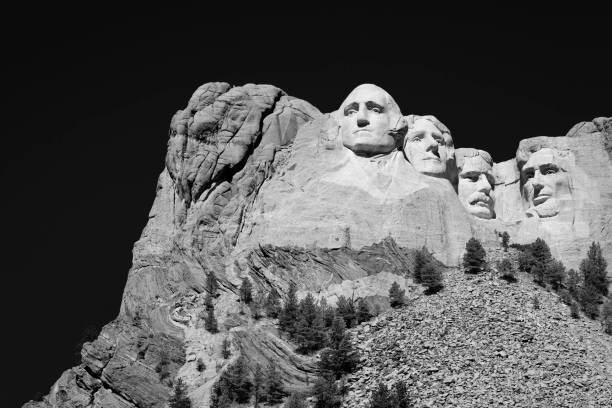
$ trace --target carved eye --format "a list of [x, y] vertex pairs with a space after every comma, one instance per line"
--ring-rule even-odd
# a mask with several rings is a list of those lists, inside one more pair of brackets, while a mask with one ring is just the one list
[[554, 174], [558, 172], [558, 169], [554, 167], [548, 167], [544, 169], [543, 168], [542, 173], [543, 175]]
[[376, 107], [375, 107], [371, 109], [372, 111], [377, 113], [381, 113], [381, 109]]
[[530, 179], [534, 177], [534, 170], [532, 169], [526, 169], [524, 173], [526, 179]]

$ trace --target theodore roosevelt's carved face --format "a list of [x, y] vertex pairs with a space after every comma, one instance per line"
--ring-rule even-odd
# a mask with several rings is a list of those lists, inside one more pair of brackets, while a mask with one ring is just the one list
[[425, 174], [436, 177], [447, 177], [448, 173], [447, 164], [453, 154], [453, 142], [450, 133], [442, 131], [433, 121], [426, 117], [422, 117], [415, 120], [408, 130], [405, 139], [404, 151], [408, 160], [414, 167], [418, 171]]
[[458, 190], [459, 199], [470, 214], [476, 217], [486, 219], [490, 219], [495, 217], [494, 208], [494, 202], [491, 193], [494, 183], [494, 178], [492, 174], [492, 167], [488, 156], [477, 154], [470, 157], [464, 157], [459, 169]]
[[555, 151], [550, 148], [542, 148], [532, 154], [523, 166], [521, 170], [521, 174], [523, 181], [523, 194], [530, 206], [530, 210], [534, 210], [540, 218], [556, 216], [560, 210], [560, 201], [565, 195], [569, 195], [569, 180], [568, 175], [565, 170], [561, 167]]
[[394, 131], [401, 119], [399, 108], [388, 93], [378, 86], [369, 84], [363, 84], [354, 89], [342, 104], [339, 111], [340, 117], [340, 128], [343, 145], [360, 156], [370, 156], [389, 153], [397, 147], [397, 143]]

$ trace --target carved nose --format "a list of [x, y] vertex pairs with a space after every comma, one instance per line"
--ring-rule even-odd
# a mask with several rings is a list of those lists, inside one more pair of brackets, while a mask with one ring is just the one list
[[368, 125], [369, 125], [369, 121], [366, 119], [358, 119], [357, 122], [358, 127], [364, 127]]
[[439, 157], [438, 148], [438, 144], [434, 139], [433, 137], [429, 136], [427, 136], [426, 139], [428, 143], [426, 149], [426, 151], [428, 151]]
[[491, 190], [491, 186], [486, 176], [482, 175], [479, 177], [478, 186], [478, 191], [488, 194]]

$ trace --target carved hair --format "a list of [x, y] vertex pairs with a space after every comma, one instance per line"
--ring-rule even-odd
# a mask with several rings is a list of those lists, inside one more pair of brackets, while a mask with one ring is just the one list
[[483, 150], [476, 149], [472, 148], [464, 148], [456, 150], [456, 163], [458, 170], [462, 169], [466, 158], [481, 157], [489, 166], [493, 167], [493, 162], [492, 158], [489, 153]]
[[521, 170], [525, 164], [533, 154], [545, 148], [549, 148], [553, 152], [553, 156], [558, 166], [564, 171], [568, 171], [568, 160], [570, 160], [571, 152], [567, 150], [562, 150], [558, 148], [558, 145], [555, 140], [551, 140], [545, 137], [541, 137], [533, 140], [523, 141], [516, 152], [516, 159], [519, 170]]

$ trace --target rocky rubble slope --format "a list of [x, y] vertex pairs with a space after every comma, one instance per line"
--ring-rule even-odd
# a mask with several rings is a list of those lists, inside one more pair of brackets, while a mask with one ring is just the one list
[[[508, 283], [497, 278], [494, 271], [478, 276], [467, 275], [457, 270], [449, 270], [446, 275], [445, 289], [435, 295], [419, 297], [403, 308], [385, 313], [353, 330], [353, 342], [360, 353], [360, 369], [348, 377], [349, 392], [344, 407], [366, 407], [369, 395], [380, 380], [390, 386], [397, 381], [406, 381], [417, 407], [465, 407], [488, 406], [533, 407], [612, 407], [612, 338], [604, 334], [599, 323], [583, 318], [577, 321], [570, 317], [569, 307], [561, 303], [557, 295], [535, 285], [529, 275], [521, 275], [517, 283]], [[533, 296], [539, 299], [540, 309], [534, 311]]]

